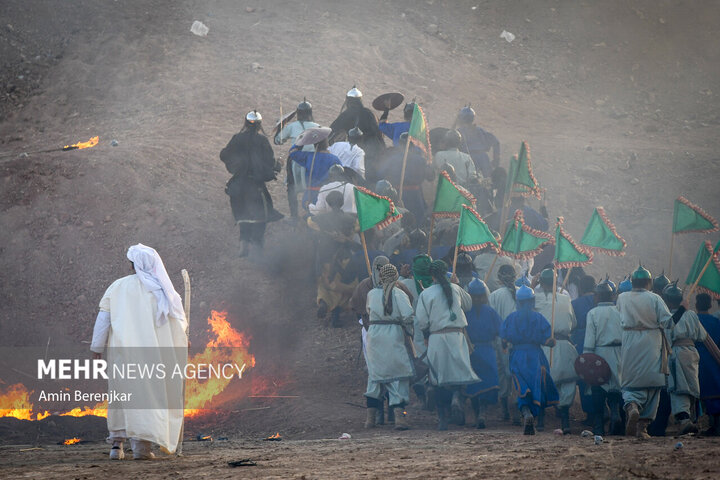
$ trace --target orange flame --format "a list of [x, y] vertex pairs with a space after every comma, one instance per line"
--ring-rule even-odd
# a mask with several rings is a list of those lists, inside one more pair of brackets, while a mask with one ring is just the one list
[[[233, 328], [228, 321], [226, 311], [219, 312], [212, 310], [208, 322], [215, 337], [208, 342], [204, 351], [187, 360], [189, 364], [219, 364], [232, 363], [240, 366], [245, 365], [245, 371], [255, 366], [255, 357], [248, 352], [249, 341], [247, 337]], [[214, 398], [226, 388], [232, 379], [214, 377], [201, 382], [195, 379], [188, 379], [186, 386], [186, 404], [185, 417], [193, 417], [203, 414]]]
[[79, 142], [75, 144], [71, 145], [67, 145], [63, 148], [64, 150], [79, 149], [91, 148], [97, 145], [99, 141], [99, 136], [95, 136], [86, 142]]
[[79, 443], [81, 440], [82, 439], [76, 437], [74, 438], [64, 440], [63, 444], [66, 445], [71, 445]]
[[86, 416], [91, 415], [102, 417], [107, 417], [107, 402], [100, 402], [91, 408], [87, 406], [83, 407], [82, 409], [79, 407], [74, 408], [68, 412], [62, 413], [61, 412], [60, 416], [65, 416], [82, 417]]
[[0, 417], [13, 417], [22, 420], [41, 420], [51, 414], [47, 412], [33, 414], [33, 405], [30, 399], [30, 392], [21, 384], [15, 384], [10, 386], [5, 393], [0, 394], [0, 405], [5, 406], [10, 406], [10, 408], [0, 409]]
[[281, 439], [282, 438], [278, 431], [277, 433], [266, 438], [269, 440]]

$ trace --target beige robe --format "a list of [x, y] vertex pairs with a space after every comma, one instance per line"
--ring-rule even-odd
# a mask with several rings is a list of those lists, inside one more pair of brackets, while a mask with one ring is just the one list
[[[157, 299], [143, 285], [137, 275], [133, 274], [115, 281], [106, 291], [100, 303], [100, 311], [109, 313], [111, 325], [107, 339], [108, 383], [109, 390], [133, 394], [129, 407], [112, 403], [108, 407], [107, 425], [110, 431], [126, 431], [127, 437], [155, 442], [168, 453], [175, 453], [180, 437], [181, 426], [183, 422], [182, 383], [180, 375], [172, 378], [173, 369], [178, 364], [183, 369], [187, 362], [187, 323], [185, 318], [171, 318], [161, 326], [156, 326]], [[165, 365], [165, 379], [161, 379], [156, 375], [149, 379], [124, 379], [112, 374], [113, 365], [119, 366], [128, 364]]]
[[699, 374], [699, 354], [693, 343], [704, 341], [707, 337], [707, 333], [695, 312], [689, 310], [684, 312], [680, 320], [670, 329], [666, 331], [668, 338], [672, 345], [672, 353], [669, 359], [670, 376], [668, 380], [668, 392], [677, 395], [689, 395], [696, 398], [700, 397]]

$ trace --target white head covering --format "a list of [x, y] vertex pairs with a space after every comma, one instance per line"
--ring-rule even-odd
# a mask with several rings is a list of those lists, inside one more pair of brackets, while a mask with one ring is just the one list
[[157, 327], [161, 326], [168, 321], [168, 317], [174, 317], [180, 319], [185, 318], [181, 297], [174, 288], [159, 254], [152, 248], [142, 244], [138, 244], [130, 247], [127, 253], [127, 257], [134, 265], [135, 272], [145, 287], [155, 295], [158, 304], [157, 315], [155, 321]]
[[381, 267], [389, 263], [388, 257], [381, 255], [377, 255], [373, 261], [372, 266], [372, 275], [371, 280], [374, 287], [381, 287], [380, 276], [380, 271]]

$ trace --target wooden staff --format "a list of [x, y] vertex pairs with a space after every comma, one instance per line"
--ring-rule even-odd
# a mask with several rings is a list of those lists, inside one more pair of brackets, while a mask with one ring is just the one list
[[[557, 279], [557, 268], [558, 267], [554, 266], [553, 271], [553, 294], [552, 298], [551, 321], [551, 338], [555, 339], [554, 338], [554, 332], [555, 310], [556, 301]], [[552, 366], [553, 358], [553, 354], [554, 348], [550, 348], [550, 353], [549, 362], [551, 368]]]
[[367, 246], [364, 231], [361, 231], [360, 234], [361, 242], [364, 254], [365, 260], [366, 265], [369, 277], [372, 279], [372, 272], [369, 258]]
[[452, 274], [455, 275], [457, 259], [458, 257], [459, 245], [456, 244], [453, 258], [452, 267]]
[[491, 273], [499, 256], [499, 251], [498, 251], [495, 256], [485, 276], [484, 281], [485, 282], [487, 283]]
[[317, 152], [317, 147], [315, 147], [315, 151], [314, 151], [309, 172], [308, 182], [307, 186], [308, 194], [308, 203], [310, 203], [312, 199], [311, 200], [311, 196], [312, 188], [311, 190], [312, 180], [313, 171], [314, 167], [315, 159]]
[[668, 277], [672, 277], [672, 261], [674, 242], [675, 235], [674, 232], [671, 236], [671, 243], [669, 256], [669, 260]]
[[692, 297], [692, 295], [697, 287], [698, 284], [700, 280], [703, 276], [710, 264], [713, 260], [713, 258], [716, 252], [713, 252], [710, 256], [700, 273], [691, 287], [687, 297], [689, 302]]
[[562, 288], [565, 289], [566, 286], [571, 273], [574, 267], [570, 267], [567, 272], [564, 279], [562, 284]]
[[406, 147], [404, 153], [401, 172], [400, 182], [398, 196], [399, 194], [399, 202], [398, 200], [399, 205], [402, 205], [403, 190], [407, 159], [409, 150], [410, 140], [410, 135], [408, 131]]
[[[184, 284], [184, 309], [186, 317], [187, 329], [187, 333], [189, 338], [190, 313], [191, 301], [191, 287], [189, 275], [187, 269], [182, 269], [181, 272]], [[184, 419], [185, 404], [186, 382], [187, 381], [183, 380], [182, 393], [183, 411], [183, 415], [178, 444], [176, 450], [176, 456], [183, 456]]]
[[432, 240], [432, 236], [434, 228], [435, 216], [431, 213], [431, 218], [430, 229], [428, 233], [428, 250], [426, 254], [431, 255]]

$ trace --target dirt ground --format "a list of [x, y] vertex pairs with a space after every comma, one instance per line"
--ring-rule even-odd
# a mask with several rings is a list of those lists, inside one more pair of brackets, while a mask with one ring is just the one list
[[[567, 230], [578, 239], [595, 205], [603, 205], [629, 244], [626, 258], [599, 257], [587, 270], [596, 276], [622, 277], [641, 261], [655, 273], [667, 268], [673, 199], [682, 193], [717, 217], [720, 213], [717, 179], [720, 174], [720, 50], [716, 48], [718, 5], [708, 2], [634, 0], [629, 2], [373, 0], [359, 2], [322, 0], [126, 1], [122, 2], [3, 0], [0, 27], [0, 257], [0, 346], [75, 345], [90, 338], [99, 298], [113, 280], [126, 274], [125, 250], [138, 241], [157, 248], [176, 286], [182, 285], [180, 270], [187, 267], [193, 280], [192, 345], [205, 344], [209, 311], [226, 309], [235, 328], [249, 334], [257, 365], [246, 377], [252, 390], [294, 397], [287, 399], [247, 398], [247, 388], [225, 392], [217, 402], [220, 413], [188, 422], [187, 439], [203, 433], [230, 439], [211, 443], [188, 441], [184, 459], [109, 465], [102, 419], [47, 419], [36, 423], [0, 418], [0, 473], [7, 478], [97, 478], [119, 473], [148, 477], [251, 476], [255, 478], [465, 477], [718, 478], [718, 441], [705, 438], [682, 439], [685, 447], [675, 452], [673, 437], [641, 443], [609, 437], [600, 447], [577, 435], [560, 438], [548, 432], [528, 440], [507, 424], [492, 421], [488, 431], [435, 432], [430, 414], [410, 408], [416, 429], [403, 433], [362, 430], [365, 373], [358, 359], [358, 326], [348, 317], [344, 328], [330, 329], [316, 319], [305, 232], [284, 221], [269, 225], [264, 259], [237, 259], [238, 239], [223, 186], [229, 177], [217, 155], [254, 107], [270, 122], [306, 97], [313, 103], [315, 120], [328, 125], [338, 113], [346, 91], [356, 83], [368, 101], [386, 91], [399, 91], [423, 104], [431, 127], [451, 125], [458, 108], [470, 102], [478, 113], [477, 122], [501, 139], [503, 165], [525, 139], [529, 142], [536, 175], [546, 189], [550, 216], [565, 215]], [[672, 277], [684, 279], [703, 235], [689, 234], [676, 239]], [[99, 134], [99, 146], [82, 151], [31, 153], [85, 140]], [[29, 381], [14, 365], [0, 365], [0, 386]], [[268, 184], [278, 209], [287, 215], [283, 178]], [[209, 25], [210, 35], [199, 38], [188, 31], [194, 19]], [[55, 443], [76, 433], [92, 443], [63, 447]], [[259, 466], [228, 469], [226, 461], [252, 457]], [[276, 431], [286, 438], [278, 443], [258, 441]], [[517, 35], [511, 44], [499, 37], [504, 29]], [[286, 147], [275, 147], [276, 157], [285, 158]], [[344, 431], [354, 439], [335, 440]]]

